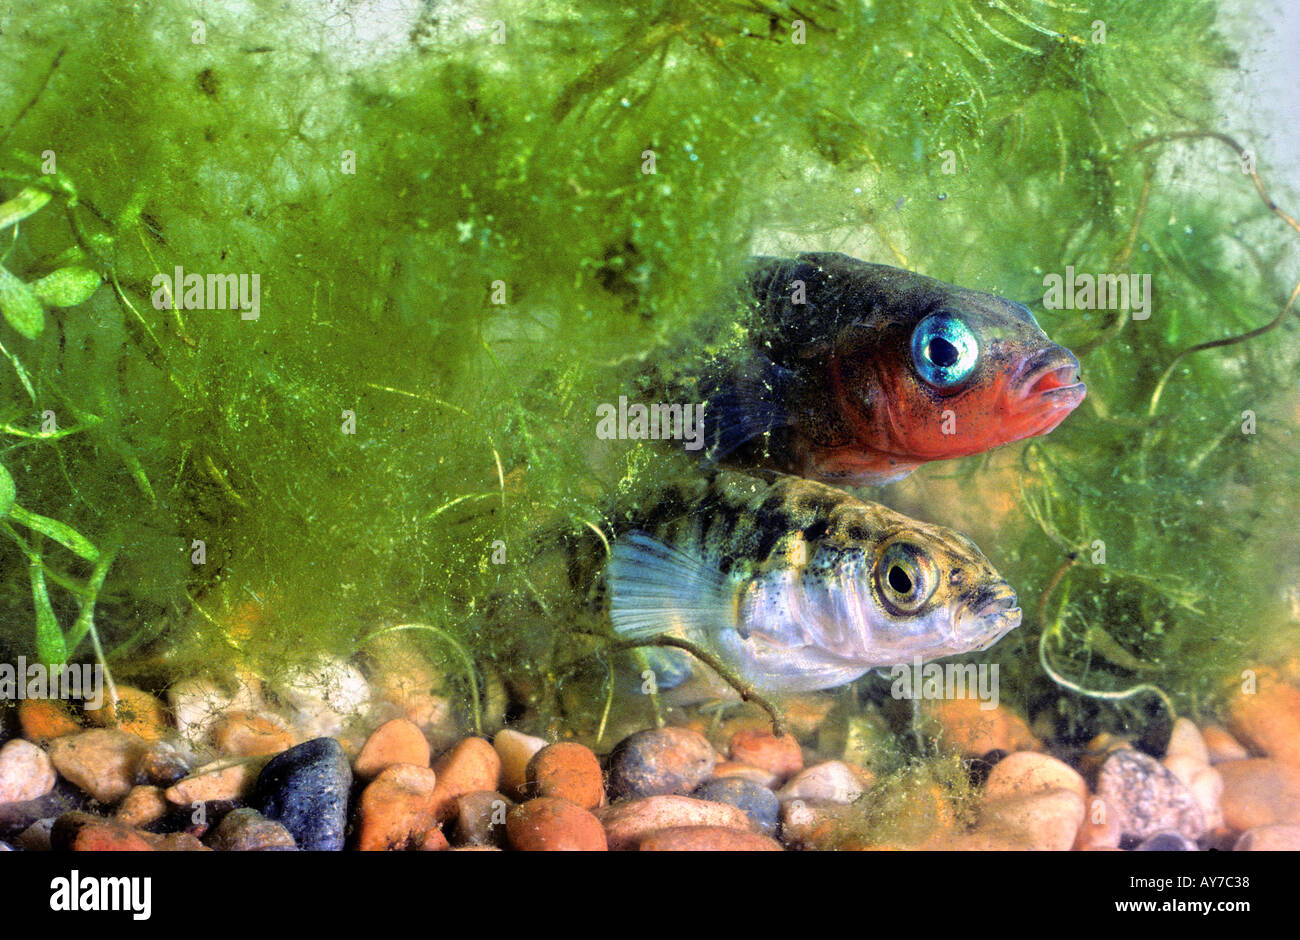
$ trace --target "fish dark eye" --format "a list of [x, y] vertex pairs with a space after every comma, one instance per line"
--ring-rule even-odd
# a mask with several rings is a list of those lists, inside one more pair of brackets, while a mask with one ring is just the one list
[[910, 578], [900, 565], [891, 565], [887, 578], [889, 585], [896, 592], [903, 595], [911, 593], [912, 589], [912, 582]]
[[942, 368], [949, 368], [956, 364], [960, 357], [960, 350], [941, 336], [933, 336], [926, 350], [927, 358], [936, 365]]
[[896, 542], [889, 545], [883, 550], [876, 568], [876, 577], [878, 589], [887, 607], [899, 614], [914, 613], [927, 603], [936, 590], [938, 581], [936, 567], [929, 557], [921, 548], [906, 542]]
[[942, 389], [953, 388], [968, 378], [974, 370], [979, 358], [979, 347], [974, 333], [961, 319], [950, 314], [940, 313], [925, 318], [914, 330], [911, 343], [913, 363], [920, 377], [929, 384]]

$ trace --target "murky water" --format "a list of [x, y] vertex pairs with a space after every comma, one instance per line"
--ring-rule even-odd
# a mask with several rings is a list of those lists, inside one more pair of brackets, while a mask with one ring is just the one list
[[[1052, 433], [953, 460], [936, 460], [889, 484], [849, 487], [854, 495], [969, 536], [1019, 595], [1022, 624], [991, 648], [953, 659], [1048, 749], [1073, 754], [1105, 732], [1161, 752], [1176, 715], [1210, 723], [1228, 710], [1246, 671], [1273, 667], [1294, 678], [1300, 557], [1292, 510], [1297, 477], [1297, 163], [1278, 135], [1278, 94], [1250, 77], [1271, 48], [1253, 23], [1275, 25], [1255, 4], [968, 4], [742, 9], [708, 4], [644, 14], [617, 4], [382, 4], [224, 7], [197, 21], [186, 4], [160, 3], [118, 15], [21, 1], [0, 14], [0, 266], [0, 432], [0, 662], [103, 664], [114, 681], [160, 695], [184, 679], [255, 674], [275, 688], [324, 653], [380, 685], [377, 648], [397, 636], [428, 663], [438, 744], [504, 727], [583, 740], [602, 754], [625, 734], [666, 721], [723, 733], [728, 721], [764, 719], [758, 705], [681, 705], [644, 687], [645, 652], [614, 651], [610, 622], [566, 552], [580, 540], [607, 552], [655, 488], [705, 472], [695, 453], [600, 421], [743, 347], [755, 330], [738, 289], [749, 256], [833, 250], [1015, 300], [1079, 360], [1088, 398]], [[884, 667], [846, 685], [773, 702], [811, 754], [908, 776], [898, 793], [954, 786], [944, 732]], [[873, 819], [907, 815], [883, 796]], [[802, 403], [816, 423], [837, 405]]]

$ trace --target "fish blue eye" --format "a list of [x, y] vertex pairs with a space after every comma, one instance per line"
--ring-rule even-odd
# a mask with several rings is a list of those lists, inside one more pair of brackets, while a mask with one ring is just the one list
[[912, 356], [914, 365], [921, 378], [929, 384], [942, 389], [949, 389], [965, 381], [973, 373], [979, 357], [979, 347], [975, 335], [961, 319], [953, 315], [940, 313], [926, 317], [915, 329], [912, 336]]

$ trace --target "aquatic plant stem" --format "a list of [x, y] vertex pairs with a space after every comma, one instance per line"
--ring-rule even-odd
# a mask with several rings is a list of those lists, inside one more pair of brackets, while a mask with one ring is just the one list
[[595, 741], [596, 747], [599, 747], [603, 738], [612, 706], [614, 694], [614, 676], [612, 663], [605, 662], [607, 675], [605, 690], [605, 699]]
[[[649, 685], [647, 694], [650, 701], [654, 722], [657, 728], [663, 728], [667, 723], [659, 693], [657, 681], [652, 680]], [[636, 659], [641, 668], [641, 673], [643, 677], [648, 673], [653, 676], [653, 670], [648, 659], [643, 650], [638, 649], [633, 652]]]
[[478, 676], [472, 658], [462, 644], [454, 637], [442, 629], [427, 624], [411, 623], [385, 628], [370, 634], [361, 641], [363, 645], [382, 635], [405, 630], [428, 632], [439, 638], [453, 650], [462, 663], [470, 690], [472, 709], [472, 717], [475, 734], [482, 736], [482, 718], [480, 700], [478, 689]]
[[42, 79], [39, 87], [14, 118], [0, 134], [0, 146], [6, 142], [14, 130], [22, 121], [31, 109], [42, 97], [67, 50], [67, 46], [63, 46], [56, 53]]
[[[1132, 153], [1160, 144], [1183, 140], [1209, 139], [1218, 141], [1232, 148], [1243, 162], [1243, 172], [1250, 176], [1258, 194], [1269, 211], [1300, 234], [1300, 221], [1282, 209], [1272, 198], [1249, 157], [1250, 151], [1228, 134], [1216, 131], [1199, 130], [1164, 133], [1139, 140], [1129, 148]], [[1246, 333], [1194, 345], [1178, 353], [1170, 363], [1157, 383], [1150, 400], [1147, 413], [1149, 419], [1154, 417], [1162, 394], [1177, 365], [1186, 357], [1200, 351], [1232, 345], [1258, 337], [1280, 326], [1300, 295], [1300, 283], [1297, 283], [1284, 307], [1273, 321]]]
[[[1124, 244], [1111, 260], [1109, 269], [1113, 271], [1126, 263], [1136, 243], [1136, 239], [1148, 207], [1154, 176], [1154, 163], [1147, 162], [1144, 171], [1143, 182], [1133, 220]], [[1090, 340], [1075, 347], [1076, 356], [1081, 358], [1118, 335], [1129, 322], [1129, 310], [1122, 306], [1117, 312], [1113, 322]]]
[[[1063, 601], [1060, 610], [1050, 625], [1044, 627], [1039, 639], [1038, 654], [1040, 665], [1049, 678], [1060, 687], [1085, 697], [1103, 701], [1123, 701], [1145, 692], [1155, 695], [1163, 704], [1172, 718], [1177, 718], [1177, 712], [1167, 694], [1152, 683], [1141, 683], [1120, 691], [1105, 691], [1086, 688], [1060, 674], [1050, 663], [1047, 650], [1048, 641], [1053, 638], [1059, 639], [1064, 619], [1065, 601]], [[1069, 557], [1055, 572], [1039, 601], [1038, 614], [1040, 623], [1045, 623], [1048, 600], [1068, 573], [1078, 562], [1077, 557]]]
[[[118, 549], [114, 548], [100, 554], [84, 592], [80, 592], [76, 595], [79, 606], [79, 614], [68, 634], [69, 651], [74, 652], [88, 632], [92, 638], [92, 643], [98, 654], [102, 655], [98, 637], [93, 620], [95, 604], [109, 569], [113, 563]], [[107, 662], [103, 663], [107, 675]]]
[[752, 701], [764, 710], [770, 717], [774, 734], [781, 736], [786, 734], [784, 718], [778, 708], [750, 685], [738, 677], [716, 657], [687, 640], [670, 636], [660, 636], [647, 639], [619, 641], [605, 648], [609, 653], [647, 647], [670, 647], [684, 650], [705, 664], [737, 692], [743, 701]]
[[1149, 693], [1157, 697], [1167, 710], [1171, 718], [1177, 718], [1177, 711], [1166, 693], [1152, 683], [1143, 683], [1118, 691], [1104, 691], [1085, 688], [1067, 679], [1054, 670], [1048, 661], [1046, 650], [1046, 642], [1048, 638], [1055, 635], [1053, 631], [1046, 631], [1040, 636], [1039, 649], [1040, 664], [1047, 674], [1057, 685], [1083, 696], [1097, 700], [1108, 701], [1123, 701], [1144, 693]]
[[[1214, 139], [1226, 144], [1234, 150], [1243, 158], [1250, 152], [1236, 140], [1226, 133], [1212, 131], [1182, 131], [1162, 134], [1142, 139], [1129, 148], [1136, 152], [1158, 144], [1190, 139]], [[1245, 172], [1251, 177], [1256, 189], [1267, 208], [1300, 234], [1300, 222], [1284, 211], [1274, 202], [1252, 164]]]
[[1147, 418], [1154, 418], [1162, 394], [1177, 365], [1184, 359], [1192, 354], [1214, 348], [1238, 344], [1265, 334], [1280, 326], [1292, 309], [1300, 293], [1299, 281], [1289, 296], [1288, 300], [1276, 317], [1269, 323], [1243, 334], [1197, 344], [1181, 351], [1172, 359], [1159, 380], [1152, 394], [1147, 413]]
[[[115, 724], [117, 724], [116, 705], [119, 699], [114, 680], [100, 641], [98, 632], [94, 627], [92, 621], [88, 620], [88, 627], [92, 645], [96, 658], [103, 670], [104, 677], [107, 684], [109, 701], [111, 705], [110, 713]], [[84, 609], [93, 610], [93, 604]]]

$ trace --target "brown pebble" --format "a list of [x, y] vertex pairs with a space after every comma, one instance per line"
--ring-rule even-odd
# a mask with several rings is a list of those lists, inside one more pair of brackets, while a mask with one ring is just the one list
[[258, 776], [270, 757], [265, 755], [251, 758], [219, 760], [201, 767], [166, 790], [165, 795], [168, 801], [176, 805], [187, 806], [197, 802], [204, 802], [241, 799], [251, 794]]
[[595, 812], [604, 827], [610, 850], [634, 849], [641, 838], [650, 832], [686, 825], [711, 825], [750, 831], [752, 827], [746, 814], [736, 807], [727, 804], [705, 801], [678, 795], [658, 795], [610, 805]]
[[487, 844], [504, 845], [506, 838], [506, 821], [509, 812], [516, 804], [498, 791], [476, 791], [458, 797], [454, 831], [455, 839], [458, 844]]
[[285, 721], [272, 714], [243, 711], [233, 711], [222, 717], [214, 727], [213, 738], [217, 751], [222, 755], [236, 757], [247, 757], [277, 754], [294, 746], [297, 742], [293, 732]]
[[126, 795], [134, 784], [138, 764], [147, 747], [146, 742], [138, 736], [116, 729], [94, 729], [56, 738], [50, 743], [49, 753], [58, 773], [103, 804], [115, 803]]
[[1261, 826], [1276, 824], [1300, 824], [1300, 770], [1273, 758], [1252, 758], [1243, 760], [1224, 762], [1215, 766], [1223, 780], [1221, 803], [1225, 825], [1232, 830], [1241, 832]]
[[500, 784], [501, 760], [493, 746], [483, 738], [470, 737], [462, 741], [438, 758], [433, 768], [437, 776], [437, 789], [435, 795], [435, 813], [438, 822], [446, 822], [455, 815], [457, 798], [463, 794], [484, 790], [497, 790]]
[[52, 851], [51, 832], [55, 819], [46, 817], [36, 821], [21, 832], [17, 838], [16, 845], [26, 851], [39, 852]]
[[155, 851], [183, 852], [202, 851], [212, 851], [209, 847], [204, 845], [193, 833], [187, 831], [169, 833], [160, 835], [147, 832], [139, 832], [138, 835]]
[[783, 847], [775, 840], [757, 833], [719, 826], [683, 826], [652, 832], [641, 839], [638, 845], [639, 851], [784, 851]]
[[777, 737], [768, 729], [741, 730], [732, 736], [729, 746], [729, 753], [732, 760], [768, 771], [780, 781], [786, 780], [804, 768], [803, 752], [795, 738], [789, 734]]
[[1189, 781], [1188, 786], [1201, 809], [1205, 819], [1207, 831], [1213, 831], [1222, 828], [1224, 824], [1221, 804], [1223, 788], [1222, 776], [1215, 767], [1205, 765], [1196, 770]]
[[526, 771], [529, 795], [555, 797], [566, 799], [586, 809], [594, 809], [603, 804], [605, 796], [603, 775], [598, 758], [590, 749], [576, 742], [561, 742], [549, 745], [537, 752], [529, 762]]
[[136, 785], [126, 796], [118, 806], [114, 814], [114, 820], [135, 828], [145, 826], [163, 817], [171, 808], [166, 799], [162, 788], [152, 785]]
[[904, 804], [891, 821], [891, 829], [895, 834], [895, 840], [907, 846], [922, 849], [927, 848], [936, 841], [946, 838], [958, 827], [958, 816], [952, 794], [945, 788], [935, 783], [926, 783], [918, 786], [910, 792]]
[[211, 847], [218, 851], [257, 851], [272, 848], [296, 848], [295, 840], [285, 827], [278, 822], [266, 819], [260, 812], [251, 808], [239, 808], [226, 813], [213, 831], [210, 840]]
[[107, 696], [99, 709], [84, 708], [86, 716], [92, 724], [102, 727], [113, 727], [151, 742], [161, 739], [171, 726], [165, 704], [155, 696], [143, 690], [129, 686], [117, 685], [117, 701], [111, 701]]
[[431, 768], [410, 764], [393, 764], [380, 773], [361, 793], [356, 816], [356, 847], [362, 851], [380, 851], [403, 850], [409, 847], [416, 836], [421, 836], [434, 826], [435, 816], [437, 776]]
[[1197, 760], [1195, 757], [1183, 754], [1173, 754], [1166, 757], [1160, 762], [1182, 782], [1190, 786], [1192, 780], [1199, 771], [1208, 767], [1208, 763]]
[[538, 797], [517, 807], [509, 813], [507, 820], [507, 833], [509, 844], [513, 849], [523, 851], [605, 851], [607, 847], [606, 835], [599, 820], [588, 810], [569, 801], [553, 797]]
[[430, 746], [419, 726], [408, 718], [395, 718], [383, 724], [368, 737], [354, 763], [354, 771], [358, 777], [364, 780], [372, 779], [392, 764], [409, 764], [419, 766], [430, 766]]
[[722, 779], [730, 777], [738, 777], [749, 780], [770, 789], [775, 789], [782, 781], [774, 774], [764, 769], [733, 761], [724, 761], [716, 764], [713, 771], [712, 779]]
[[152, 743], [142, 756], [137, 767], [137, 779], [142, 782], [164, 787], [168, 787], [187, 776], [190, 771], [189, 763], [181, 754], [174, 745], [166, 741]]

